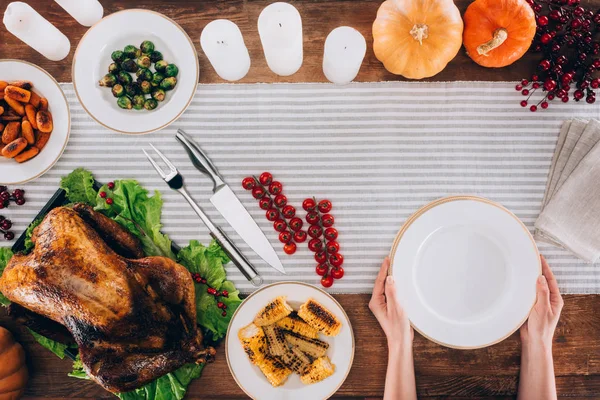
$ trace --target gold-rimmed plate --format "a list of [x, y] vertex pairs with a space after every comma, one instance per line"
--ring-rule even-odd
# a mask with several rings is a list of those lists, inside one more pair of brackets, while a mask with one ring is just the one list
[[60, 158], [68, 142], [70, 131], [70, 113], [67, 100], [59, 84], [48, 72], [33, 64], [24, 61], [7, 59], [0, 61], [0, 80], [11, 82], [23, 80], [32, 82], [35, 93], [48, 99], [49, 109], [53, 118], [53, 130], [49, 140], [37, 156], [23, 163], [18, 163], [14, 160], [0, 157], [0, 184], [6, 185], [21, 184], [38, 178], [50, 169]]
[[[199, 78], [199, 64], [197, 52], [191, 39], [177, 23], [162, 14], [147, 10], [132, 9], [117, 12], [106, 17], [90, 28], [81, 40], [75, 53], [72, 68], [74, 89], [82, 106], [92, 118], [105, 127], [117, 132], [129, 134], [139, 134], [150, 133], [166, 127], [178, 119], [190, 104], [196, 91]], [[177, 84], [174, 90], [167, 92], [166, 99], [153, 110], [126, 110], [119, 108], [109, 88], [99, 86], [98, 82], [108, 71], [108, 67], [112, 62], [111, 55], [113, 51], [122, 49], [129, 44], [139, 47], [144, 40], [150, 40], [155, 44], [155, 48], [163, 54], [165, 60], [178, 66]]]
[[[326, 399], [332, 396], [344, 382], [349, 373], [353, 362], [355, 345], [353, 331], [347, 315], [339, 303], [330, 295], [324, 291], [314, 286], [299, 282], [279, 282], [264, 287], [256, 291], [244, 300], [233, 315], [227, 334], [225, 343], [229, 368], [234, 378], [242, 390], [251, 398], [263, 400], [304, 400], [308, 399], [315, 400]], [[331, 361], [335, 366], [335, 373], [331, 376], [318, 383], [307, 385], [302, 384], [298, 375], [293, 374], [282, 386], [274, 387], [269, 383], [258, 367], [251, 364], [238, 338], [238, 331], [252, 322], [256, 314], [267, 304], [278, 296], [287, 296], [288, 303], [296, 310], [306, 301], [310, 298], [315, 299], [335, 315], [343, 323], [340, 333], [334, 337], [327, 337], [321, 334], [320, 339], [330, 344], [327, 354]]]
[[514, 333], [527, 318], [536, 299], [536, 281], [541, 272], [541, 264], [538, 249], [528, 229], [515, 215], [500, 205], [487, 199], [473, 196], [442, 198], [423, 207], [407, 220], [396, 237], [390, 256], [392, 263], [390, 270], [397, 284], [399, 298], [414, 328], [430, 340], [448, 347], [463, 349], [481, 348], [497, 343]]

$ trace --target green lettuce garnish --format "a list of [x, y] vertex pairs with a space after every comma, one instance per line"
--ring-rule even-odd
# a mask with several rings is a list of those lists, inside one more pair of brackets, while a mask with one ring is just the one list
[[96, 199], [97, 193], [93, 186], [94, 184], [94, 179], [92, 173], [82, 168], [77, 168], [68, 175], [62, 178], [60, 184], [61, 189], [65, 190], [70, 201], [74, 203], [79, 202], [94, 206], [96, 205]]
[[[1, 276], [9, 261], [12, 258], [13, 254], [11, 250], [11, 249], [4, 247], [0, 247], [0, 276]], [[10, 301], [1, 293], [0, 294], [0, 304], [4, 306], [6, 306], [10, 305]]]
[[37, 333], [29, 328], [29, 331], [39, 344], [49, 350], [63, 360], [65, 356], [65, 350], [71, 346], [69, 346], [55, 341]]
[[31, 239], [33, 234], [34, 229], [43, 221], [43, 218], [38, 218], [30, 224], [26, 231], [25, 241], [24, 242], [24, 250], [23, 252], [27, 254], [34, 248], [34, 244]]

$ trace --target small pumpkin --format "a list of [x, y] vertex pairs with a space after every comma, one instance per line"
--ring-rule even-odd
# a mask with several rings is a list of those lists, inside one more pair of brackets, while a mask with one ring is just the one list
[[0, 399], [5, 400], [15, 400], [21, 397], [24, 392], [28, 377], [27, 367], [25, 361], [25, 353], [21, 345], [15, 341], [12, 335], [7, 329], [0, 327]]
[[526, 0], [477, 0], [470, 4], [464, 15], [465, 26], [463, 40], [467, 53], [477, 64], [487, 67], [503, 67], [511, 64], [522, 57], [528, 51], [536, 32], [536, 22], [534, 12]]
[[462, 45], [463, 22], [460, 13], [453, 0], [387, 0], [380, 7], [373, 25], [374, 51], [376, 56], [390, 72], [411, 79], [420, 79], [433, 76], [442, 71], [451, 60], [456, 56]]

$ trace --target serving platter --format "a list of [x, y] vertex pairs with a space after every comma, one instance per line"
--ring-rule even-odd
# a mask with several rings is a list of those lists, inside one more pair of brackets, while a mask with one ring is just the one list
[[533, 238], [523, 223], [512, 213], [500, 205], [484, 198], [472, 196], [459, 196], [440, 199], [423, 207], [407, 220], [396, 237], [390, 255], [391, 263], [390, 272], [398, 286], [399, 300], [405, 309], [414, 329], [434, 342], [453, 348], [470, 349], [485, 347], [501, 341], [517, 330], [527, 318], [536, 298], [536, 281], [541, 272], [540, 256]]
[[[82, 106], [92, 118], [105, 127], [117, 132], [129, 134], [140, 134], [149, 133], [162, 129], [177, 120], [190, 104], [196, 91], [199, 77], [199, 64], [197, 52], [191, 39], [176, 22], [157, 12], [139, 9], [131, 9], [114, 13], [106, 17], [90, 28], [80, 41], [74, 56], [72, 67], [72, 73], [74, 89]], [[165, 59], [179, 67], [176, 89], [168, 92], [165, 100], [154, 110], [125, 110], [118, 107], [111, 91], [99, 86], [99, 82], [108, 71], [108, 66], [112, 63], [111, 54], [114, 50], [121, 49], [130, 44], [138, 46], [145, 40], [151, 40], [163, 54]]]
[[[264, 287], [249, 295], [238, 308], [232, 317], [227, 333], [225, 345], [228, 365], [232, 375], [242, 390], [251, 398], [265, 400], [303, 400], [307, 399], [316, 400], [329, 398], [338, 390], [348, 376], [353, 362], [355, 346], [353, 330], [349, 318], [339, 303], [328, 293], [314, 286], [299, 282], [278, 282]], [[255, 316], [265, 305], [278, 296], [287, 296], [288, 304], [297, 310], [301, 304], [311, 298], [320, 303], [337, 317], [343, 323], [340, 333], [334, 337], [326, 337], [321, 334], [320, 339], [330, 344], [327, 354], [335, 366], [335, 373], [321, 382], [310, 385], [302, 384], [298, 375], [294, 374], [281, 386], [277, 387], [271, 386], [258, 367], [251, 364], [238, 338], [238, 331], [252, 322]]]
[[33, 90], [41, 96], [47, 98], [54, 125], [52, 133], [48, 142], [38, 155], [23, 163], [18, 163], [11, 159], [0, 157], [0, 184], [6, 185], [21, 184], [35, 179], [41, 176], [46, 172], [58, 161], [67, 145], [70, 133], [70, 113], [67, 100], [57, 81], [47, 72], [41, 68], [28, 62], [17, 60], [6, 59], [0, 61], [0, 80], [9, 82], [14, 81], [30, 81], [33, 85]]

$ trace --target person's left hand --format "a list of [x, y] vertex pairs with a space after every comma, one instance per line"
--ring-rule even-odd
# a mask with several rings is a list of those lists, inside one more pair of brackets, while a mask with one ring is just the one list
[[394, 279], [392, 276], [388, 276], [388, 272], [390, 265], [389, 258], [386, 257], [383, 263], [376, 279], [371, 300], [370, 299], [369, 307], [381, 326], [388, 340], [388, 346], [390, 349], [408, 344], [412, 346], [414, 333], [407, 316], [404, 310], [398, 301]]

